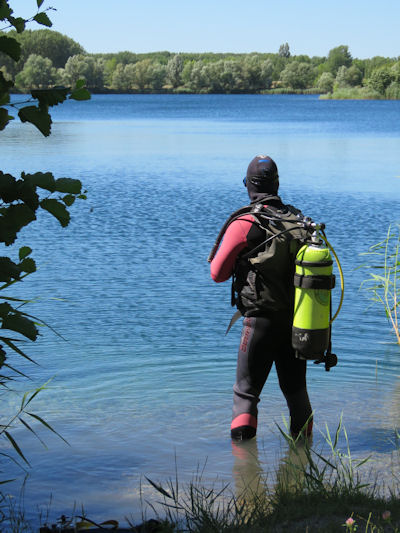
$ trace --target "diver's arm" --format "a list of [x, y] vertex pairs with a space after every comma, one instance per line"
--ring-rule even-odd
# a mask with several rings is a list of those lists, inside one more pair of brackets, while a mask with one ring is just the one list
[[253, 224], [254, 219], [251, 215], [247, 215], [242, 218], [236, 220], [229, 225], [223, 238], [221, 245], [210, 266], [212, 279], [217, 283], [225, 281], [230, 278], [234, 270], [235, 263], [238, 255], [242, 250], [248, 246], [248, 236]]

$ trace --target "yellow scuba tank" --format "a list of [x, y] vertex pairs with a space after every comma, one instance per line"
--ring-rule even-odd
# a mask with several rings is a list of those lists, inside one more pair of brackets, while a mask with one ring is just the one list
[[316, 231], [313, 235], [311, 243], [303, 245], [296, 257], [296, 271], [294, 276], [295, 294], [294, 313], [292, 333], [292, 344], [298, 358], [315, 360], [317, 362], [324, 362], [327, 370], [337, 362], [336, 356], [330, 353], [331, 301], [331, 290], [335, 285], [335, 277], [332, 273], [332, 267], [333, 263], [329, 248], [319, 237]]

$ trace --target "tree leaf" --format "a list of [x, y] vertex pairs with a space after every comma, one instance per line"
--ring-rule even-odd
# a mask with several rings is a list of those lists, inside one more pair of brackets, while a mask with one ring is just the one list
[[77, 101], [89, 100], [91, 97], [90, 92], [85, 88], [81, 88], [79, 89], [74, 89], [71, 93], [69, 97], [70, 99], [79, 100]]
[[0, 71], [0, 105], [4, 105], [9, 103], [10, 101], [10, 97], [9, 92], [10, 88], [14, 85], [13, 81], [9, 80], [7, 80], [4, 76], [3, 72]]
[[18, 192], [19, 192], [16, 178], [9, 174], [5, 174], [0, 170], [0, 198], [6, 203], [11, 203], [18, 199]]
[[14, 38], [2, 35], [0, 38], [0, 51], [12, 58], [15, 62], [19, 61], [21, 54], [21, 46], [19, 42]]
[[79, 89], [85, 86], [86, 82], [85, 79], [79, 79], [78, 81], [77, 79], [74, 90], [77, 89]]
[[16, 264], [8, 257], [0, 257], [0, 282], [8, 282], [12, 279], [19, 279], [20, 277], [21, 271], [20, 267]]
[[9, 6], [7, 2], [5, 1], [1, 1], [0, 4], [0, 19], [3, 20], [7, 19], [12, 15], [13, 11]]
[[30, 273], [32, 273], [36, 271], [36, 265], [35, 261], [31, 258], [25, 258], [19, 265], [19, 266], [23, 272]]
[[70, 207], [75, 201], [76, 197], [75, 196], [71, 194], [66, 194], [62, 199], [66, 206]]
[[50, 116], [45, 109], [41, 109], [35, 106], [27, 106], [20, 109], [18, 115], [22, 123], [23, 122], [28, 122], [32, 124], [39, 129], [40, 132], [45, 136], [50, 135], [52, 121]]
[[[0, 304], [0, 318], [5, 318], [8, 314], [14, 310], [12, 306], [6, 302]], [[1, 347], [0, 349], [1, 351]]]
[[66, 227], [69, 223], [70, 219], [70, 215], [64, 204], [54, 199], [44, 199], [40, 202], [40, 206], [54, 216], [60, 223], [62, 227]]
[[37, 13], [33, 18], [33, 20], [34, 20], [38, 23], [45, 26], [50, 27], [52, 26], [52, 23], [48, 16], [45, 12], [39, 12], [41, 13]]
[[40, 106], [54, 106], [64, 102], [66, 100], [69, 90], [68, 88], [62, 87], [55, 87], [50, 89], [40, 89], [32, 90], [31, 93], [32, 97], [38, 100]]
[[0, 108], [0, 130], [4, 130], [7, 125], [14, 117], [9, 115], [8, 112], [8, 110], [4, 108]]
[[21, 334], [30, 340], [35, 341], [38, 335], [38, 331], [33, 321], [27, 318], [22, 316], [18, 313], [10, 314], [3, 319], [2, 329], [5, 329], [17, 332]]
[[41, 173], [43, 172], [38, 172], [34, 174], [28, 174], [22, 173], [21, 175], [24, 180], [30, 181], [33, 185], [49, 191], [53, 193], [56, 189], [55, 180], [53, 175], [51, 172]]
[[80, 194], [82, 186], [80, 180], [69, 178], [58, 178], [55, 182], [56, 188], [55, 190], [59, 192], [73, 194]]
[[2, 216], [0, 216], [0, 242], [4, 242], [7, 246], [11, 244], [15, 241], [17, 233], [25, 226], [37, 218], [33, 210], [24, 204], [17, 204], [2, 209]]
[[19, 249], [19, 256], [20, 262], [32, 253], [32, 249], [31, 248], [27, 246], [24, 246]]
[[17, 182], [19, 199], [20, 199], [35, 212], [39, 206], [39, 197], [36, 191], [36, 187], [30, 182], [26, 180], [18, 180]]
[[37, 0], [37, 7], [40, 8], [44, 1], [45, 0]]
[[14, 26], [17, 32], [17, 33], [21, 33], [25, 30], [25, 26], [26, 20], [20, 17], [15, 18], [10, 16], [9, 15], [8, 19], [10, 23]]

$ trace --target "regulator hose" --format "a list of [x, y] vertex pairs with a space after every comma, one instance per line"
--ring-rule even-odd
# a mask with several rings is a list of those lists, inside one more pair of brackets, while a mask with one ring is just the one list
[[344, 297], [344, 277], [341, 265], [337, 255], [334, 249], [327, 239], [324, 231], [322, 229], [321, 234], [321, 236], [323, 240], [333, 255], [337, 264], [340, 276], [341, 288], [341, 294], [339, 304], [336, 312], [330, 321], [331, 325], [333, 322], [337, 317], [341, 309]]

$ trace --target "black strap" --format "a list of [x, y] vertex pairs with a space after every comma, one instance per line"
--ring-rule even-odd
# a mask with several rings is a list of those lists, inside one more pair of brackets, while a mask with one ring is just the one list
[[306, 276], [295, 273], [294, 276], [294, 286], [307, 289], [315, 289], [330, 290], [335, 287], [335, 275], [327, 276]]
[[325, 267], [333, 265], [333, 260], [330, 260], [318, 262], [310, 262], [297, 259], [295, 261], [296, 266], [297, 265], [307, 267]]

